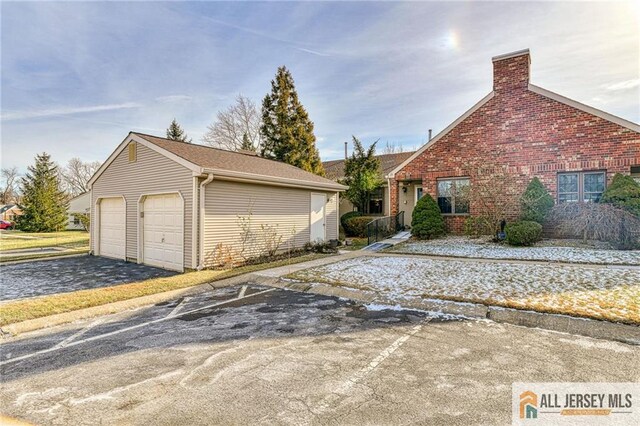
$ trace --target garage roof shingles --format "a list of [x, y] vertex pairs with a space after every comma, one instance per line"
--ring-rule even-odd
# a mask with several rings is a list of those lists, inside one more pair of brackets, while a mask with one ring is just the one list
[[273, 178], [279, 178], [329, 186], [336, 186], [335, 182], [283, 162], [263, 158], [256, 155], [226, 150], [195, 144], [176, 141], [144, 134], [131, 132], [139, 137], [196, 165], [206, 169], [214, 169], [253, 174]]

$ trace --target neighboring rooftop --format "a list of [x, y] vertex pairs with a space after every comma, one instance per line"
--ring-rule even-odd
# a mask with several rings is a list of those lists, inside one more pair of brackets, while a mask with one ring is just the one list
[[[412, 151], [408, 152], [404, 152], [398, 153], [377, 155], [376, 158], [379, 158], [381, 163], [381, 172], [380, 177], [382, 178], [411, 156], [416, 151]], [[335, 181], [344, 178], [345, 160], [341, 159], [342, 160], [335, 160], [323, 162], [323, 164], [325, 171], [326, 177]]]
[[336, 186], [335, 182], [286, 163], [264, 158], [251, 153], [245, 153], [225, 150], [197, 144], [176, 141], [150, 135], [135, 132], [131, 133], [187, 161], [205, 169], [211, 169], [249, 174], [279, 179], [294, 180], [316, 184]]

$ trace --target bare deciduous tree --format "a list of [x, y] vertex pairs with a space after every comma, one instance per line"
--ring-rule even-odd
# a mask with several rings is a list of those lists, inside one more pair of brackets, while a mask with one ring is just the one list
[[18, 170], [16, 166], [8, 168], [3, 168], [1, 171], [2, 184], [1, 191], [0, 195], [2, 199], [0, 200], [1, 204], [14, 203], [18, 201], [17, 182], [19, 175]]
[[523, 177], [518, 175], [512, 170], [505, 166], [495, 166], [473, 163], [466, 167], [465, 174], [471, 177], [471, 184], [467, 195], [471, 206], [470, 213], [474, 217], [480, 234], [494, 235], [503, 219], [511, 219], [514, 213], [520, 211], [519, 198], [522, 192], [523, 183]]
[[385, 147], [383, 149], [383, 154], [388, 154], [403, 153], [404, 151], [402, 144], [396, 145], [395, 142], [391, 143], [390, 144], [387, 140]]
[[64, 169], [61, 170], [62, 179], [66, 190], [72, 196], [76, 196], [88, 190], [88, 181], [102, 164], [98, 161], [90, 162], [84, 162], [78, 158], [71, 158]]
[[236, 151], [240, 149], [258, 151], [261, 144], [261, 137], [260, 133], [261, 117], [259, 112], [256, 106], [252, 100], [242, 95], [236, 97], [235, 103], [224, 110], [218, 112], [214, 123], [208, 126], [208, 130], [202, 139], [204, 144], [224, 149]]

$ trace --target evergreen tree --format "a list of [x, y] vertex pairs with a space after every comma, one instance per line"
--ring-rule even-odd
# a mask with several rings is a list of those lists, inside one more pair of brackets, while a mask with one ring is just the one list
[[446, 229], [443, 217], [437, 204], [430, 194], [426, 193], [417, 202], [412, 214], [411, 231], [412, 236], [418, 239], [427, 239], [436, 238], [442, 236], [446, 233]]
[[51, 232], [63, 230], [67, 221], [66, 197], [61, 188], [57, 166], [52, 162], [49, 154], [45, 153], [36, 156], [34, 166], [29, 166], [27, 174], [21, 180], [23, 214], [17, 218], [17, 228], [29, 232]]
[[261, 133], [263, 140], [263, 145], [261, 149], [261, 155], [265, 157], [288, 163], [315, 174], [323, 176], [324, 172], [318, 151], [315, 145], [316, 140], [313, 130], [314, 126], [305, 109], [299, 101], [292, 76], [285, 66], [278, 68], [275, 79], [271, 81], [271, 93], [265, 96], [262, 106], [262, 118]]
[[247, 133], [245, 132], [242, 139], [242, 144], [240, 148], [241, 150], [250, 151], [256, 151], [256, 147], [254, 146], [249, 138]]
[[618, 173], [614, 175], [611, 183], [604, 192], [600, 200], [601, 203], [605, 203], [612, 204], [618, 207], [624, 208], [636, 216], [640, 217], [640, 184], [630, 176]]
[[526, 221], [533, 221], [542, 224], [554, 205], [554, 199], [549, 193], [547, 189], [537, 177], [534, 177], [528, 185], [520, 200], [521, 208], [521, 220]]
[[349, 187], [345, 194], [346, 198], [354, 204], [361, 213], [368, 213], [369, 201], [372, 192], [379, 188], [384, 183], [380, 176], [380, 159], [375, 157], [375, 150], [377, 141], [372, 144], [367, 151], [364, 149], [361, 142], [353, 135], [354, 150], [351, 156], [345, 160], [345, 176], [341, 183]]
[[172, 140], [189, 143], [193, 141], [188, 137], [186, 133], [177, 122], [175, 118], [174, 118], [171, 123], [169, 127], [166, 131], [166, 138]]

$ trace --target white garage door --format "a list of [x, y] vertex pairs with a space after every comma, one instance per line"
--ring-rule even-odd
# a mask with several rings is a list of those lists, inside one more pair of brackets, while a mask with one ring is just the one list
[[125, 206], [124, 199], [120, 198], [105, 198], [100, 201], [99, 209], [100, 213], [99, 226], [99, 255], [120, 259], [125, 259], [125, 225], [126, 221], [125, 214]]
[[182, 271], [184, 254], [183, 247], [183, 202], [178, 194], [168, 194], [148, 196], [144, 199], [143, 209], [143, 263], [163, 268]]

